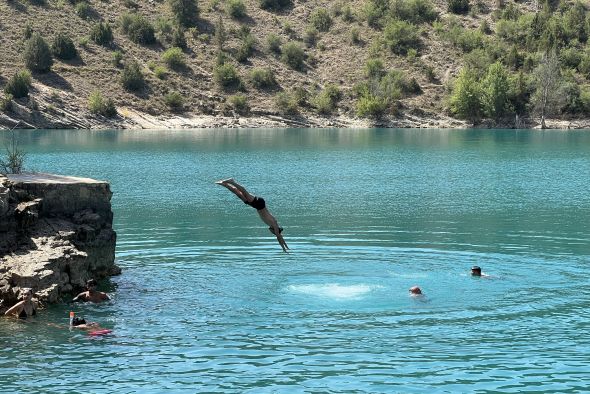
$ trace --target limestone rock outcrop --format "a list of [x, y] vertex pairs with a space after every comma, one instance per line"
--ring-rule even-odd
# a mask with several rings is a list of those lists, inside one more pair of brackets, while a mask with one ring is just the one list
[[76, 291], [81, 291], [89, 278], [99, 279], [120, 273], [120, 269], [114, 264], [116, 235], [112, 227], [111, 195], [110, 185], [106, 182], [89, 179], [46, 174], [13, 174], [6, 176], [0, 175], [0, 298], [0, 312], [17, 302], [22, 288], [32, 288], [40, 302], [54, 303]]

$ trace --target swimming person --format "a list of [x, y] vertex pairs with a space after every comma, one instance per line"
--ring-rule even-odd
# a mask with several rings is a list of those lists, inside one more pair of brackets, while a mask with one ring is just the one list
[[5, 315], [12, 315], [22, 319], [26, 319], [28, 317], [35, 316], [37, 307], [36, 303], [32, 300], [33, 292], [31, 288], [25, 288], [21, 290], [21, 294], [22, 300], [10, 308], [5, 312]]
[[73, 302], [78, 301], [88, 301], [96, 303], [99, 303], [106, 300], [110, 300], [110, 297], [106, 293], [96, 290], [97, 282], [93, 279], [89, 279], [86, 284], [87, 291], [83, 292], [79, 294], [72, 300]]
[[419, 296], [423, 295], [422, 291], [419, 286], [414, 286], [409, 289], [409, 291], [411, 296]]
[[242, 186], [236, 182], [233, 178], [217, 181], [214, 183], [224, 186], [238, 197], [246, 204], [251, 206], [256, 209], [262, 221], [269, 226], [269, 229], [272, 234], [276, 236], [277, 240], [285, 253], [289, 249], [282, 235], [283, 228], [279, 226], [277, 221], [273, 215], [268, 210], [264, 199], [251, 194]]

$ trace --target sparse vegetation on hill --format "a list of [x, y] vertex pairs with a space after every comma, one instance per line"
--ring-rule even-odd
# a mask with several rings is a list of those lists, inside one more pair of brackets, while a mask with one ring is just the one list
[[150, 2], [103, 0], [49, 0], [34, 4], [25, 0], [0, 2], [0, 88], [5, 92], [0, 111], [9, 114], [11, 100], [36, 100], [56, 107], [66, 105], [73, 112], [102, 114], [88, 101], [109, 101], [109, 106], [152, 114], [184, 110], [186, 116], [237, 114], [244, 116], [273, 112], [281, 116], [392, 119], [413, 112], [429, 118], [444, 117], [511, 126], [516, 116], [541, 121], [550, 116], [564, 119], [587, 118], [590, 107], [590, 11], [587, 3], [576, 0], [547, 1], [519, 0], [350, 0], [294, 2], [290, 0], [156, 0]]

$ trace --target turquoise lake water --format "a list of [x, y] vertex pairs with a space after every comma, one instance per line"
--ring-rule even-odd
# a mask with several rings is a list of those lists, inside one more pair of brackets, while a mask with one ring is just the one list
[[[0, 318], [0, 393], [72, 392], [107, 393], [164, 392], [289, 393], [590, 392], [590, 131], [410, 130], [373, 130], [204, 130], [182, 131], [26, 131], [19, 133], [29, 169], [108, 180], [114, 193], [112, 201], [118, 239], [116, 257], [124, 273], [100, 284], [114, 299], [104, 305], [76, 304], [72, 310], [115, 331], [113, 336], [94, 338], [66, 329], [70, 305], [51, 306], [29, 324]], [[286, 255], [253, 210], [213, 181], [231, 176], [263, 198], [278, 219], [292, 253]], [[471, 265], [480, 265], [490, 278], [474, 278], [469, 275]], [[409, 298], [408, 289], [415, 284], [423, 288], [425, 298]]]

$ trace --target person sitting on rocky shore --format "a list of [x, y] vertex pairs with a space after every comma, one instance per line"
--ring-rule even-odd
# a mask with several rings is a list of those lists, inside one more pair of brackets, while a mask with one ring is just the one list
[[25, 288], [21, 290], [21, 296], [23, 299], [13, 306], [6, 311], [4, 315], [10, 315], [15, 316], [22, 319], [36, 315], [37, 305], [32, 299], [33, 295], [33, 290], [29, 288]]
[[262, 221], [269, 226], [269, 229], [272, 234], [276, 236], [277, 240], [285, 253], [289, 249], [282, 235], [283, 228], [279, 226], [277, 221], [273, 215], [268, 210], [264, 199], [251, 194], [242, 186], [236, 182], [233, 178], [217, 181], [215, 183], [225, 187], [233, 193], [247, 205], [249, 205], [256, 209]]
[[106, 300], [110, 300], [110, 297], [106, 293], [96, 290], [97, 282], [93, 279], [91, 279], [86, 282], [87, 291], [83, 292], [79, 294], [72, 300], [73, 302], [80, 301], [99, 303]]

